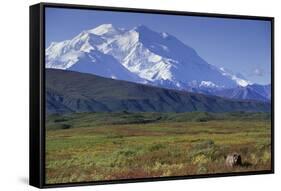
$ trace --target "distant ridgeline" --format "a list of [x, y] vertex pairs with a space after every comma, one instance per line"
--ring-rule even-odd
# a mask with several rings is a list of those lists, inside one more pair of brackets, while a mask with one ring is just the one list
[[120, 112], [124, 111], [129, 112], [188, 112], [195, 111], [218, 112], [233, 112], [237, 111], [256, 112], [269, 112], [271, 108], [270, 103], [250, 100], [239, 100], [229, 99], [201, 94], [162, 88], [119, 80], [115, 80], [94, 75], [70, 71], [55, 69], [46, 69], [46, 108], [47, 114], [58, 113], [85, 112]]

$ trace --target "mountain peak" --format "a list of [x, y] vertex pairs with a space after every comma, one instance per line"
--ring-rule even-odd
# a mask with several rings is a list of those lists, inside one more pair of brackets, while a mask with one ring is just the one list
[[103, 24], [101, 25], [100, 25], [88, 31], [91, 33], [98, 35], [102, 35], [110, 33], [110, 34], [115, 33], [120, 30], [116, 28], [111, 24]]

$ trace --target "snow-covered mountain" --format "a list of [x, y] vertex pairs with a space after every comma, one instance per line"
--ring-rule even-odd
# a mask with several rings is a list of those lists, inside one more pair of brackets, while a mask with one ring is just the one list
[[246, 80], [246, 79], [243, 75], [239, 73], [235, 74], [231, 71], [228, 69], [221, 67], [219, 68], [222, 74], [223, 75], [233, 80], [237, 83], [237, 85], [241, 87], [245, 87], [252, 84], [250, 81]]
[[46, 50], [46, 68], [51, 68], [76, 71], [85, 73], [89, 73], [109, 78], [156, 86], [173, 89], [182, 90], [237, 99], [247, 99], [270, 100], [270, 86], [262, 86], [253, 84], [240, 74], [236, 74], [225, 68], [219, 68], [213, 65], [208, 64], [204, 59], [200, 57], [194, 49], [183, 43], [175, 37], [165, 32], [161, 33], [153, 31], [145, 26], [141, 25], [131, 29], [117, 28], [110, 24], [104, 24], [89, 30], [83, 31], [72, 39], [59, 42], [53, 42]]
[[101, 38], [92, 33], [84, 31], [77, 36], [71, 40], [67, 40], [62, 42], [52, 43], [46, 50], [46, 67], [49, 68], [62, 69], [94, 74], [105, 77], [135, 82], [140, 83], [147, 83], [146, 81], [130, 71], [116, 60], [114, 57], [108, 54], [104, 54], [101, 50], [100, 52], [95, 45], [103, 42]]
[[218, 96], [223, 97], [234, 99], [245, 100], [256, 100], [260, 101], [269, 102], [271, 99], [271, 85], [263, 85], [254, 84], [243, 87], [241, 86], [235, 87], [237, 88], [223, 89], [215, 90], [212, 92], [210, 94]]
[[129, 30], [126, 29], [116, 28], [110, 24], [103, 24], [93, 29], [87, 30], [82, 32], [72, 39], [60, 42], [51, 43], [46, 50], [46, 68], [52, 68], [70, 70], [95, 74], [105, 77], [141, 83], [148, 83], [152, 85], [175, 89], [186, 90], [191, 87], [224, 88], [232, 88], [238, 86], [247, 86], [251, 82], [232, 74], [223, 68], [218, 68], [209, 64], [199, 56], [195, 50], [183, 43], [175, 37], [169, 34], [156, 32], [142, 25]]

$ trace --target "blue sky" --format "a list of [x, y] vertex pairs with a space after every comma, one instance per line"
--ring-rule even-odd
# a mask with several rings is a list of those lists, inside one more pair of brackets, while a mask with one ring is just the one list
[[90, 10], [46, 8], [46, 47], [53, 41], [57, 42], [64, 40], [71, 39], [82, 31], [93, 28], [101, 24], [111, 23], [116, 27], [126, 28], [129, 29], [141, 24], [145, 25], [155, 31], [162, 32], [167, 32], [175, 36], [189, 46], [195, 49], [200, 56], [210, 64], [220, 67], [224, 67], [229, 69], [236, 73], [240, 73], [249, 80], [255, 83], [264, 84], [270, 83], [271, 59], [271, 27], [269, 21], [230, 19], [202, 17], [180, 16], [152, 14], [133, 13], [102, 11], [96, 11]]

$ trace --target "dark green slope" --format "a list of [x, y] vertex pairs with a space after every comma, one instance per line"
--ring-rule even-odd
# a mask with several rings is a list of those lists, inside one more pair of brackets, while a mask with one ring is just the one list
[[270, 105], [267, 103], [252, 101], [237, 101], [211, 96], [160, 88], [123, 81], [109, 79], [89, 74], [60, 70], [50, 69], [46, 69], [46, 105], [47, 113], [86, 112], [117, 112], [121, 111], [136, 112], [180, 112], [199, 111], [218, 112], [241, 111], [270, 111]]

